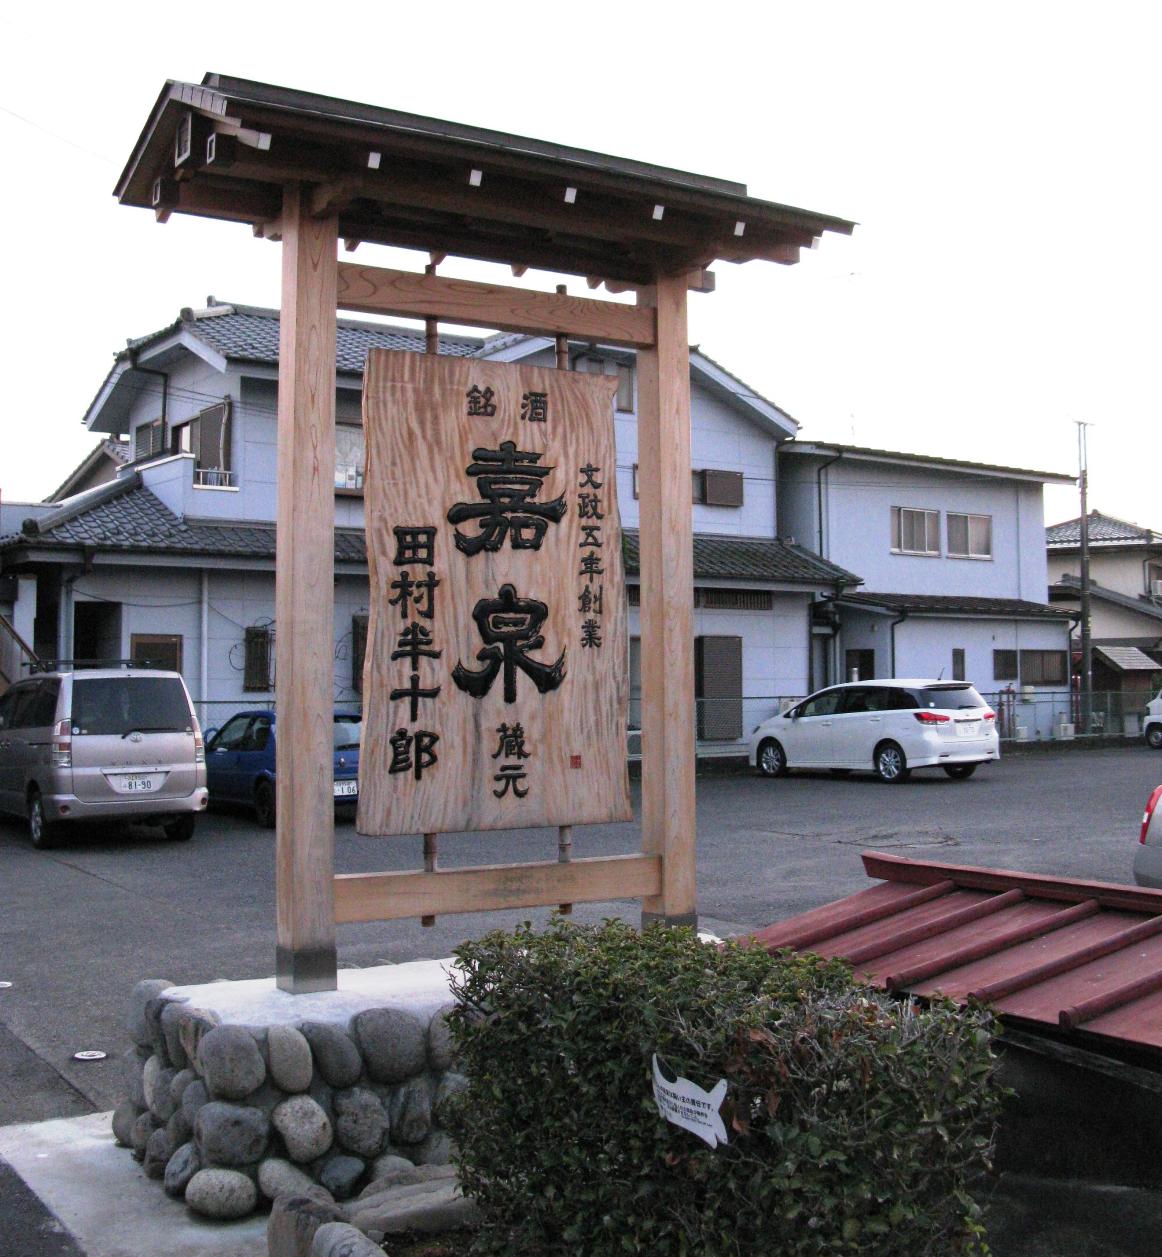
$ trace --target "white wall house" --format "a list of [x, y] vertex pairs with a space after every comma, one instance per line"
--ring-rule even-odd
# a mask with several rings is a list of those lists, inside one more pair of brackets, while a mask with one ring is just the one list
[[[181, 668], [208, 725], [242, 705], [265, 706], [273, 700], [274, 522], [276, 513], [278, 313], [212, 302], [121, 351], [85, 417], [90, 430], [111, 436], [127, 433], [132, 459], [115, 477], [55, 506], [6, 515], [0, 545], [0, 573], [11, 574], [9, 603], [0, 609], [20, 621], [41, 657], [144, 659]], [[777, 536], [776, 448], [797, 430], [794, 421], [704, 355], [691, 353], [696, 664], [700, 702], [700, 733], [705, 743], [735, 744], [785, 696], [801, 695], [810, 688], [810, 606], [818, 597], [858, 585], [855, 574]], [[335, 702], [356, 701], [368, 592], [363, 532], [363, 440], [360, 390], [364, 360], [370, 347], [423, 350], [423, 333], [384, 324], [339, 320], [337, 352]], [[571, 367], [620, 377], [615, 416], [618, 488], [629, 576], [631, 689], [636, 689], [640, 655], [637, 609], [636, 386], [633, 355], [612, 347], [570, 345]], [[545, 365], [554, 362], [552, 341], [509, 335], [488, 339], [441, 335], [440, 352]]]
[[[983, 693], [995, 694], [1012, 687], [1018, 698], [1069, 692], [1069, 616], [1046, 605], [1047, 574], [1043, 541], [1043, 484], [1073, 482], [1069, 476], [909, 454], [794, 440], [779, 449], [779, 529], [836, 564], [859, 572], [865, 582], [859, 590], [846, 590], [816, 609], [813, 670], [819, 680], [903, 676], [972, 680]], [[1024, 715], [1026, 727], [1047, 737], [1059, 713], [1052, 703], [1030, 702], [1025, 713], [1013, 711], [1012, 722]]]

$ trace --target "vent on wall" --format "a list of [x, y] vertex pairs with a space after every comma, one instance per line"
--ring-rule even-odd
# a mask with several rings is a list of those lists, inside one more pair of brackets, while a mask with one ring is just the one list
[[739, 589], [701, 588], [695, 590], [695, 605], [707, 609], [771, 611], [773, 607], [773, 595], [770, 591]]

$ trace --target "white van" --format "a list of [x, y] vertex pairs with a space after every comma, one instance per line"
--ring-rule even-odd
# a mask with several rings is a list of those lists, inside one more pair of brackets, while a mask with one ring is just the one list
[[26, 817], [31, 844], [41, 849], [57, 842], [65, 825], [80, 822], [131, 821], [161, 825], [172, 840], [191, 839], [197, 814], [208, 806], [203, 738], [183, 678], [177, 673], [128, 666], [43, 673], [17, 683], [0, 696], [0, 811]]

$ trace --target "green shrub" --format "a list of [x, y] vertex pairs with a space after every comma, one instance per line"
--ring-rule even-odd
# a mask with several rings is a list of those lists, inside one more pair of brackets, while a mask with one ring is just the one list
[[[497, 932], [459, 948], [452, 1027], [470, 1085], [449, 1107], [462, 1178], [487, 1219], [474, 1248], [479, 1253], [654, 1254], [952, 1254], [978, 1251], [980, 1228], [965, 1182], [987, 1165], [998, 1102], [990, 1043], [991, 1022], [984, 1013], [898, 1003], [854, 983], [844, 965], [816, 957], [701, 944], [691, 931], [653, 927], [640, 934], [617, 921], [586, 929], [558, 921], [539, 935], [527, 925], [513, 935]], [[659, 1117], [652, 1095], [652, 1056], [656, 1051], [674, 1071], [708, 1089], [724, 1076], [730, 1084], [722, 1112], [731, 1142], [715, 1149]]]

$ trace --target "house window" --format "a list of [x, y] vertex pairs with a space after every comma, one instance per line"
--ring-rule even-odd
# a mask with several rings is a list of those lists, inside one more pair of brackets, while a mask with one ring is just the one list
[[741, 739], [743, 730], [742, 691], [742, 638], [733, 636], [700, 636], [695, 638], [695, 674], [698, 739], [712, 741], [729, 741]]
[[998, 681], [1016, 681], [1018, 677], [1018, 651], [1011, 649], [994, 649], [993, 654], [993, 680]]
[[269, 625], [245, 628], [244, 641], [245, 653], [243, 691], [269, 691], [272, 687], [272, 670], [271, 666], [273, 634]]
[[336, 451], [335, 486], [336, 490], [362, 491], [364, 484], [365, 454], [365, 440], [363, 428], [345, 424], [337, 424], [335, 430]]
[[158, 418], [150, 423], [139, 425], [134, 434], [134, 460], [139, 461], [153, 456], [162, 452], [164, 439], [164, 424], [162, 419]]
[[616, 375], [618, 384], [615, 400], [615, 410], [620, 413], [631, 413], [634, 409], [634, 395], [635, 373], [633, 364], [621, 362], [591, 355], [583, 355], [574, 360], [574, 370], [586, 373], [612, 376]]
[[195, 484], [205, 487], [224, 487], [232, 485], [231, 449], [232, 445], [231, 403], [229, 397], [222, 402], [209, 407], [190, 420], [174, 426], [172, 434], [171, 447], [174, 453], [189, 453], [195, 457]]
[[182, 649], [183, 639], [181, 635], [143, 634], [132, 634], [130, 644], [130, 658], [132, 663], [144, 667], [180, 672], [182, 667]]
[[891, 548], [894, 553], [935, 556], [940, 555], [939, 528], [939, 512], [934, 510], [892, 506], [891, 511]]
[[1046, 650], [1023, 650], [1019, 652], [1020, 672], [1020, 680], [1023, 685], [1067, 685], [1069, 677], [1068, 652], [1064, 651]]
[[[693, 504], [739, 507], [743, 506], [743, 473], [708, 469], [699, 469], [691, 471], [691, 500]], [[632, 470], [633, 500], [639, 500], [639, 464], [634, 464]]]
[[950, 557], [988, 559], [992, 557], [991, 517], [986, 515], [966, 514], [948, 512], [947, 517], [947, 552]]
[[966, 680], [966, 653], [964, 648], [952, 648], [952, 679], [958, 681], [962, 681]]

